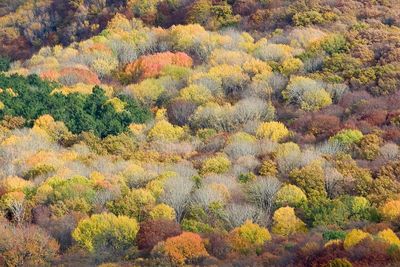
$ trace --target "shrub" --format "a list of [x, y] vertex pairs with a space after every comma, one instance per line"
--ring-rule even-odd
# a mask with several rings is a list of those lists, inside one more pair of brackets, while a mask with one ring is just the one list
[[391, 245], [395, 245], [400, 247], [400, 240], [398, 236], [390, 229], [389, 228], [378, 232], [377, 237], [385, 242], [389, 243]]
[[379, 173], [378, 173], [380, 177], [386, 177], [396, 181], [396, 178], [399, 182], [400, 174], [400, 160], [393, 160], [388, 163], [380, 168]]
[[349, 221], [349, 217], [351, 214], [349, 209], [341, 200], [337, 199], [319, 199], [312, 202], [308, 201], [307, 205], [304, 209], [307, 219], [311, 222], [313, 226], [322, 226], [337, 225], [343, 227]]
[[94, 215], [87, 219], [80, 221], [77, 227], [72, 234], [73, 238], [82, 246], [91, 252], [98, 251], [102, 251], [106, 249], [111, 253], [115, 255], [119, 255], [126, 252], [126, 250], [132, 246], [138, 232], [139, 226], [135, 219], [124, 216], [115, 216], [114, 214], [106, 213]]
[[326, 91], [321, 83], [306, 77], [297, 76], [291, 78], [289, 83], [286, 89], [282, 93], [286, 100], [293, 104], [299, 105], [303, 109], [307, 111], [314, 111], [329, 105], [332, 103], [331, 95]]
[[267, 138], [272, 140], [273, 141], [279, 141], [289, 136], [289, 131], [283, 123], [274, 121], [272, 122], [266, 122], [261, 124], [258, 128], [256, 134], [258, 138]]
[[259, 226], [260, 225], [255, 224], [248, 220], [242, 225], [232, 230], [229, 234], [228, 238], [230, 245], [232, 249], [243, 254], [249, 254], [254, 253], [267, 241], [271, 239], [271, 235], [267, 229]]
[[303, 110], [308, 111], [316, 111], [331, 104], [332, 104], [332, 100], [330, 94], [323, 89], [318, 89], [314, 90], [311, 90], [304, 92], [300, 106]]
[[159, 120], [148, 133], [148, 138], [151, 140], [172, 141], [177, 141], [179, 140], [183, 137], [184, 133], [184, 129], [178, 126], [174, 126], [167, 121], [165, 120]]
[[400, 217], [400, 200], [391, 200], [387, 202], [380, 208], [381, 215], [382, 213], [383, 218], [389, 221], [394, 221]]
[[231, 165], [231, 163], [229, 159], [224, 155], [217, 155], [215, 156], [207, 159], [203, 162], [201, 170], [204, 174], [208, 173], [212, 173], [221, 174], [226, 172], [230, 169]]
[[276, 176], [278, 172], [277, 168], [277, 164], [272, 160], [264, 160], [259, 170], [259, 174], [263, 176]]
[[209, 101], [212, 97], [210, 90], [205, 87], [198, 85], [190, 85], [189, 87], [183, 88], [180, 92], [180, 97], [184, 100], [193, 102], [199, 105], [203, 104]]
[[300, 12], [295, 14], [292, 18], [293, 22], [295, 26], [308, 26], [314, 24], [320, 24], [324, 22], [325, 20], [322, 14], [317, 11], [313, 10], [309, 10], [311, 11]]
[[165, 242], [164, 247], [165, 252], [169, 257], [174, 264], [182, 265], [186, 262], [195, 260], [204, 257], [209, 256], [204, 246], [203, 241], [199, 235], [189, 232], [185, 232], [180, 235], [175, 237], [168, 238]]
[[287, 143], [279, 144], [274, 154], [277, 159], [285, 158], [291, 154], [300, 154], [301, 152], [301, 150], [298, 144], [291, 142], [285, 142]]
[[323, 236], [324, 240], [330, 241], [331, 240], [344, 240], [346, 236], [346, 233], [343, 231], [328, 230], [323, 233]]
[[348, 44], [346, 39], [343, 35], [335, 34], [329, 36], [322, 41], [320, 45], [322, 49], [330, 55], [336, 54], [339, 53], [344, 53], [348, 51]]
[[343, 244], [345, 249], [348, 250], [359, 243], [363, 240], [367, 238], [371, 238], [369, 234], [357, 229], [353, 229], [347, 234]]
[[323, 267], [353, 267], [353, 265], [347, 259], [337, 258], [332, 260], [331, 260]]
[[157, 204], [149, 213], [149, 215], [152, 220], [158, 220], [162, 219], [169, 220], [174, 220], [176, 216], [175, 213], [174, 209], [169, 206], [165, 204]]
[[280, 70], [282, 74], [289, 75], [294, 73], [298, 71], [303, 67], [303, 63], [300, 59], [294, 58], [290, 58], [283, 61], [281, 67], [280, 65]]
[[17, 177], [12, 177], [10, 176], [0, 180], [0, 194], [3, 194], [11, 192], [20, 191], [25, 191], [23, 190], [33, 186], [32, 182], [24, 180], [24, 179]]
[[306, 225], [296, 216], [293, 208], [289, 207], [282, 207], [275, 211], [274, 215], [273, 216], [273, 221], [272, 232], [276, 234], [283, 235], [285, 236], [300, 232], [304, 232], [307, 231]]
[[363, 136], [363, 134], [358, 130], [346, 129], [341, 131], [329, 139], [330, 142], [336, 142], [340, 144], [345, 146], [349, 146], [353, 144], [356, 144], [362, 140]]
[[183, 230], [197, 233], [210, 233], [214, 230], [213, 229], [209, 224], [193, 219], [184, 219], [181, 224]]
[[264, 61], [272, 61], [281, 62], [288, 58], [292, 57], [292, 50], [293, 50], [290, 46], [282, 44], [276, 44], [268, 43], [266, 39], [262, 38], [255, 44], [255, 48], [253, 53], [255, 57]]
[[177, 236], [181, 234], [182, 232], [179, 224], [174, 221], [166, 220], [150, 220], [141, 223], [140, 228], [137, 235], [137, 240], [138, 248], [142, 250], [147, 250], [149, 251], [160, 242], [166, 240], [167, 238]]

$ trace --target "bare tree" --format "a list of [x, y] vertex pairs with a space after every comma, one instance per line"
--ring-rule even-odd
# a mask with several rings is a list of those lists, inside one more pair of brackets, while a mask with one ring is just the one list
[[325, 169], [325, 188], [329, 198], [333, 199], [336, 195], [337, 196], [340, 190], [343, 185], [344, 179], [343, 175], [336, 170], [336, 169], [332, 167], [329, 167]]
[[247, 190], [249, 200], [261, 209], [267, 213], [265, 214], [270, 214], [272, 209], [276, 194], [281, 186], [281, 182], [277, 178], [273, 177], [265, 177], [258, 180], [251, 184]]
[[232, 229], [241, 225], [247, 220], [250, 220], [254, 222], [258, 221], [262, 212], [255, 207], [255, 206], [248, 204], [236, 204], [234, 203], [227, 206], [224, 213], [223, 218], [229, 228]]
[[11, 212], [12, 216], [13, 219], [16, 224], [19, 225], [23, 222], [24, 218], [25, 210], [25, 205], [24, 200], [14, 200], [9, 204], [9, 208]]
[[176, 215], [176, 219], [179, 223], [183, 218], [185, 212], [190, 201], [192, 191], [194, 186], [194, 182], [188, 177], [179, 176], [175, 178], [171, 178], [167, 180], [164, 186], [164, 192], [161, 197], [161, 201], [165, 203], [174, 208]]
[[199, 205], [207, 210], [210, 205], [210, 204], [218, 202], [223, 202], [224, 199], [222, 194], [209, 186], [206, 186], [196, 191], [193, 196], [193, 203]]

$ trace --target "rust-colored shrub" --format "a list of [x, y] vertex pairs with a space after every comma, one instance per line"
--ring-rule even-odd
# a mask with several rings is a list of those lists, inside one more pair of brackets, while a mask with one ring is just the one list
[[79, 83], [95, 85], [99, 85], [101, 83], [96, 73], [95, 73], [90, 70], [82, 68], [74, 67], [66, 67], [60, 71], [58, 80], [62, 83], [66, 85], [71, 85]]
[[208, 255], [203, 242], [202, 238], [197, 234], [188, 232], [185, 232], [180, 235], [175, 237], [168, 238], [165, 242], [164, 247], [165, 252], [169, 257], [174, 264], [181, 265], [188, 261], [192, 261], [203, 257], [207, 257]]
[[194, 61], [186, 53], [180, 52], [175, 53], [169, 52], [165, 52], [163, 53], [158, 53], [151, 55], [141, 57], [137, 60], [133, 62], [128, 64], [125, 68], [124, 73], [128, 81], [143, 80], [143, 79], [152, 78], [156, 77], [160, 75], [164, 67], [171, 65], [174, 65], [184, 67], [191, 67]]

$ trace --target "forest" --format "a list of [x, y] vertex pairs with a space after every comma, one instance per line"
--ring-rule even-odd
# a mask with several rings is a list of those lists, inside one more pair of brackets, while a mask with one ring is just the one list
[[400, 267], [400, 2], [396, 0], [0, 0], [0, 266], [119, 267], [175, 266], [370, 267]]

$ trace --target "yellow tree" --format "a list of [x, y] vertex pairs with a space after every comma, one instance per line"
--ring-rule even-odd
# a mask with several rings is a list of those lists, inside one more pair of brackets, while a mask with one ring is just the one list
[[273, 224], [272, 231], [273, 233], [286, 236], [292, 234], [300, 232], [306, 232], [307, 230], [305, 223], [300, 220], [295, 214], [294, 209], [290, 207], [282, 207], [275, 211], [274, 215], [273, 216]]
[[273, 141], [277, 141], [277, 142], [289, 136], [289, 131], [284, 124], [280, 122], [273, 121], [271, 122], [266, 122], [261, 124], [258, 128], [256, 134], [258, 138], [265, 138], [270, 139]]
[[248, 220], [242, 225], [232, 230], [229, 234], [228, 238], [231, 246], [233, 250], [237, 251], [243, 254], [255, 253], [257, 249], [258, 249], [267, 241], [271, 239], [271, 235], [267, 229], [256, 224]]

